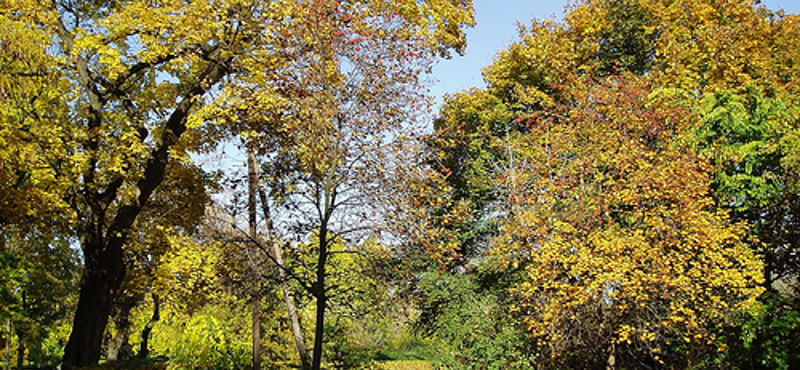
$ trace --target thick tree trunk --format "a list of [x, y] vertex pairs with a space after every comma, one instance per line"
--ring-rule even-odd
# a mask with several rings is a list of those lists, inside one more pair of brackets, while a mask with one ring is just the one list
[[73, 329], [66, 347], [63, 359], [63, 370], [70, 370], [97, 364], [101, 356], [103, 336], [110, 315], [115, 294], [120, 287], [125, 275], [122, 246], [122, 242], [103, 244], [97, 236], [84, 239], [83, 247], [85, 267], [81, 283], [77, 309], [74, 316]]
[[138, 354], [138, 358], [145, 358], [145, 359], [149, 357], [149, 341], [152, 330], [155, 325], [160, 319], [160, 300], [157, 294], [153, 293], [152, 296], [154, 304], [154, 309], [151, 318], [142, 331], [141, 336], [142, 341], [140, 346], [140, 350]]
[[[97, 158], [92, 159], [88, 170], [84, 175], [85, 186], [78, 197], [76, 209], [83, 211], [79, 215], [84, 223], [81, 232], [81, 245], [84, 256], [84, 270], [79, 295], [78, 306], [73, 319], [73, 328], [62, 361], [62, 370], [72, 370], [82, 367], [96, 365], [101, 356], [103, 336], [115, 296], [126, 276], [123, 248], [131, 228], [152, 194], [163, 181], [171, 150], [186, 130], [186, 120], [196, 100], [225, 77], [230, 72], [223, 63], [210, 63], [199, 77], [198, 81], [188, 88], [164, 124], [159, 144], [151, 152], [143, 170], [143, 175], [135, 185], [139, 193], [137, 201], [119, 206], [114, 215], [107, 214], [110, 205], [119, 198], [119, 190], [125, 181], [121, 177], [107, 184], [96, 183]], [[76, 57], [81, 82], [90, 98], [89, 128], [100, 128], [103, 122], [104, 98], [97, 95], [99, 90], [91, 78], [86, 60]], [[74, 41], [69, 31], [61, 25], [60, 34], [64, 38], [66, 50], [71, 51], [74, 46]], [[102, 136], [89, 138], [87, 146], [91, 153], [97, 153]]]

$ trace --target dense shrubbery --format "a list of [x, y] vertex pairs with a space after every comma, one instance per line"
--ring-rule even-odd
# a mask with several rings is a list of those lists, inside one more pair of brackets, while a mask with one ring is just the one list
[[417, 332], [421, 335], [430, 336], [439, 348], [438, 357], [434, 362], [451, 369], [528, 369], [532, 367], [538, 354], [534, 343], [529, 340], [520, 321], [515, 318], [508, 309], [507, 295], [502, 288], [504, 280], [510, 280], [510, 274], [488, 270], [470, 274], [437, 270], [430, 270], [423, 275], [418, 284], [419, 294], [421, 298], [421, 314], [417, 324]]

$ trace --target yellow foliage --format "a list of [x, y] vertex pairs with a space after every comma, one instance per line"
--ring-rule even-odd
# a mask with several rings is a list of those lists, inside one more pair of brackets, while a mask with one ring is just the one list
[[762, 264], [741, 240], [747, 230], [746, 225], [731, 223], [724, 211], [714, 209], [709, 193], [710, 169], [681, 139], [692, 121], [692, 114], [667, 100], [658, 101], [642, 84], [626, 76], [574, 93], [575, 104], [564, 121], [538, 120], [525, 139], [529, 144], [516, 153], [524, 181], [511, 190], [522, 194], [509, 201], [514, 213], [505, 226], [493, 254], [514, 264], [521, 253], [525, 255], [527, 281], [514, 288], [518, 310], [534, 336], [541, 338], [554, 355], [577, 347], [608, 346], [612, 343], [646, 343], [646, 348], [657, 348], [675, 338], [686, 337], [699, 346], [714, 338], [716, 326], [733, 315], [747, 309], [761, 292]]

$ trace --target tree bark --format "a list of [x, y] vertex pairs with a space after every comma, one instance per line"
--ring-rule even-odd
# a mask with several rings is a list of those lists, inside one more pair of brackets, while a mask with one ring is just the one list
[[123, 258], [122, 243], [103, 245], [98, 235], [87, 237], [83, 244], [85, 267], [80, 287], [78, 306], [74, 316], [73, 329], [66, 347], [63, 359], [63, 370], [70, 370], [97, 364], [101, 356], [103, 336], [112, 308], [114, 297], [124, 278], [126, 270]]
[[[254, 255], [259, 248], [247, 246], [251, 249], [251, 276], [254, 286], [252, 295], [253, 343], [253, 370], [261, 370], [261, 320], [260, 303], [261, 301], [259, 272]], [[258, 172], [256, 155], [255, 150], [255, 141], [251, 138], [248, 142], [248, 202], [249, 224], [249, 231], [251, 240], [255, 241], [257, 237], [257, 207], [256, 202], [257, 196]]]
[[106, 357], [108, 361], [126, 360], [128, 354], [126, 348], [128, 345], [131, 325], [130, 320], [130, 316], [131, 306], [126, 303], [116, 305], [116, 309], [112, 309], [113, 313], [113, 319], [117, 332], [108, 345]]
[[282, 251], [274, 225], [271, 216], [270, 208], [266, 194], [263, 187], [259, 186], [259, 194], [264, 218], [267, 226], [268, 236], [271, 245], [275, 263], [278, 265], [278, 270], [280, 279], [291, 327], [299, 357], [301, 362], [301, 369], [306, 370], [310, 369], [310, 365], [307, 348], [303, 336], [296, 305], [288, 279], [284, 263]]
[[320, 294], [317, 295], [316, 300], [316, 311], [315, 334], [312, 356], [312, 370], [320, 370], [321, 368], [322, 355], [324, 328], [324, 318], [327, 304], [324, 289], [322, 289]]
[[145, 359], [149, 357], [149, 341], [152, 330], [155, 325], [160, 319], [160, 300], [157, 294], [153, 293], [152, 296], [154, 305], [154, 309], [151, 318], [145, 326], [142, 331], [141, 335], [142, 341], [140, 345], [140, 350], [138, 354], [138, 358], [143, 358]]
[[253, 323], [253, 370], [261, 370], [261, 325], [260, 296], [259, 292], [254, 292], [252, 307]]
[[325, 313], [327, 306], [327, 295], [325, 283], [326, 277], [326, 267], [328, 256], [327, 222], [324, 218], [320, 227], [319, 244], [319, 252], [317, 264], [315, 289], [314, 293], [316, 300], [316, 315], [314, 344], [312, 356], [312, 370], [321, 370], [322, 353], [324, 334]]

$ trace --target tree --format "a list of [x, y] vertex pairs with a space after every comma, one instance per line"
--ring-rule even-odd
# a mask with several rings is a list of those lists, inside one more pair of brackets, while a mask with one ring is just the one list
[[453, 48], [463, 49], [463, 25], [471, 23], [470, 2], [455, 1], [403, 2], [359, 2], [318, 0], [311, 6], [298, 6], [282, 40], [282, 50], [294, 64], [280, 71], [280, 76], [267, 75], [282, 100], [258, 100], [260, 85], [246, 82], [227, 91], [225, 104], [218, 113], [221, 120], [245, 129], [237, 131], [259, 139], [259, 154], [266, 163], [262, 171], [269, 199], [261, 205], [267, 205], [275, 222], [275, 239], [315, 240], [315, 272], [310, 281], [300, 278], [286, 266], [278, 266], [290, 277], [298, 280], [315, 299], [316, 309], [315, 335], [312, 356], [312, 368], [319, 369], [321, 365], [326, 310], [329, 304], [328, 268], [332, 245], [345, 242], [351, 249], [364, 240], [364, 231], [376, 226], [370, 213], [380, 211], [380, 187], [385, 179], [383, 173], [392, 171], [393, 152], [406, 138], [401, 126], [423, 111], [427, 103], [419, 93], [421, 77], [428, 69], [431, 58]]
[[[40, 105], [29, 114], [36, 127], [43, 127], [57, 134], [37, 138], [55, 143], [45, 148], [39, 171], [53, 178], [63, 191], [54, 196], [69, 205], [74, 223], [71, 227], [81, 244], [85, 265], [73, 330], [64, 355], [64, 367], [70, 369], [96, 363], [99, 358], [102, 337], [112, 305], [126, 272], [123, 249], [135, 221], [164, 177], [171, 153], [182, 150], [180, 139], [187, 130], [190, 115], [202, 105], [205, 94], [222, 82], [225, 76], [246, 73], [258, 51], [270, 50], [271, 20], [281, 13], [268, 3], [242, 1], [224, 2], [171, 2], [149, 1], [119, 2], [24, 1], [4, 4], [4, 19], [12, 19], [38, 38], [26, 37], [31, 50], [39, 51], [41, 72], [23, 63], [14, 83], [16, 88], [31, 83], [52, 96], [59, 109], [51, 111]], [[40, 74], [51, 78], [45, 83], [36, 79]]]
[[720, 91], [705, 98], [702, 110], [703, 122], [696, 129], [701, 148], [711, 156], [717, 170], [714, 181], [715, 195], [720, 207], [730, 208], [735, 219], [744, 220], [753, 226], [753, 248], [765, 257], [765, 288], [771, 289], [774, 282], [795, 273], [800, 266], [795, 255], [799, 247], [798, 242], [798, 180], [795, 168], [791, 161], [792, 138], [796, 136], [796, 113], [779, 97], [770, 97], [758, 88], [746, 87], [739, 92]]
[[785, 103], [791, 95], [781, 91], [774, 94], [752, 86], [745, 86], [737, 91], [721, 90], [704, 98], [701, 110], [702, 120], [695, 133], [700, 150], [710, 157], [715, 166], [713, 188], [717, 206], [730, 209], [733, 219], [747, 221], [751, 226], [751, 236], [748, 241], [752, 249], [762, 256], [764, 263], [764, 286], [768, 291], [748, 318], [729, 328], [725, 342], [732, 350], [723, 354], [724, 361], [754, 367], [756, 363], [773, 368], [790, 368], [799, 361], [791, 349], [798, 339], [794, 334], [794, 322], [798, 312], [796, 292], [793, 282], [800, 268], [797, 258], [798, 244], [798, 184], [795, 142], [797, 136], [796, 111]]
[[569, 366], [572, 360], [602, 366], [604, 362], [668, 364], [684, 367], [698, 364], [711, 350], [706, 346], [715, 339], [723, 320], [749, 308], [761, 292], [761, 263], [742, 240], [747, 226], [730, 222], [726, 211], [712, 208], [710, 167], [691, 148], [687, 130], [695, 124], [692, 113], [682, 104], [679, 91], [660, 90], [653, 93], [629, 75], [593, 83], [589, 80], [575, 86], [573, 104], [546, 115], [523, 117], [532, 131], [513, 143], [516, 157], [515, 177], [505, 176], [511, 212], [494, 253], [514, 266], [526, 265], [527, 279], [513, 289], [519, 300], [512, 306], [524, 319], [533, 336], [545, 343], [555, 365]]
[[534, 20], [530, 26], [521, 27], [520, 41], [499, 53], [497, 62], [487, 67], [484, 72], [491, 92], [508, 103], [545, 103], [555, 98], [569, 76], [590, 73], [597, 75], [614, 74], [625, 71], [645, 76], [660, 86], [681, 88], [699, 95], [721, 88], [734, 88], [750, 83], [766, 87], [778, 80], [790, 85], [788, 76], [793, 75], [793, 63], [785, 61], [795, 46], [786, 43], [787, 38], [797, 34], [795, 16], [783, 17], [767, 10], [756, 1], [742, 0], [723, 2], [714, 0], [688, 1], [603, 0], [599, 1], [579, 1], [566, 14], [563, 22]]
[[17, 367], [22, 369], [28, 352], [33, 362], [42, 365], [51, 365], [55, 359], [46, 357], [42, 348], [46, 338], [60, 322], [68, 320], [69, 311], [74, 308], [75, 297], [72, 293], [77, 286], [79, 273], [77, 253], [71, 249], [68, 241], [48, 231], [36, 228], [26, 231], [6, 226], [0, 239], [0, 298], [2, 302], [2, 316], [11, 320], [18, 340], [17, 351]]
[[[131, 326], [130, 313], [149, 296], [158, 301], [159, 293], [154, 287], [164, 256], [173, 247], [168, 238], [178, 235], [193, 235], [199, 232], [210, 201], [210, 192], [216, 188], [212, 176], [193, 164], [180, 161], [173, 161], [169, 164], [163, 186], [159, 187], [148, 204], [142, 211], [142, 217], [138, 218], [133, 227], [130, 238], [124, 247], [127, 273], [119, 293], [115, 298], [112, 313], [114, 323], [115, 335], [107, 345], [107, 360], [123, 360], [132, 353], [131, 348], [127, 349]], [[147, 351], [140, 350], [138, 356], [144, 356]]]
[[[794, 44], [786, 41], [797, 34], [797, 18], [771, 12], [754, 1], [661, 1], [609, 0], [577, 2], [567, 13], [563, 22], [536, 21], [520, 30], [520, 40], [499, 54], [495, 62], [483, 71], [489, 87], [455, 96], [443, 109], [434, 138], [434, 162], [442, 174], [434, 176], [427, 200], [428, 235], [444, 237], [433, 245], [433, 256], [452, 256], [467, 246], [460, 230], [469, 230], [453, 214], [458, 202], [437, 201], [437, 195], [467, 195], [472, 207], [487, 188], [503, 206], [471, 208], [477, 214], [470, 222], [496, 217], [500, 237], [478, 244], [511, 267], [527, 271], [527, 279], [512, 289], [518, 301], [510, 300], [534, 338], [540, 339], [554, 366], [602, 366], [614, 358], [617, 364], [658, 362], [652, 350], [673, 367], [710, 359], [715, 345], [723, 354], [724, 344], [680, 340], [680, 333], [692, 332], [697, 338], [718, 339], [727, 316], [704, 300], [743, 301], [755, 312], [768, 306], [775, 325], [791, 321], [792, 313], [767, 296], [762, 304], [751, 305], [763, 281], [753, 254], [792, 256], [794, 212], [791, 204], [797, 179], [792, 175], [796, 162], [794, 113], [788, 102], [796, 99]], [[655, 299], [672, 285], [645, 277], [669, 260], [700, 259], [692, 263], [696, 276], [715, 276], [714, 268], [746, 283], [739, 287], [694, 292], [697, 301], [686, 300], [672, 292]], [[675, 307], [684, 305], [705, 316], [691, 324], [645, 325]], [[615, 312], [636, 306], [669, 308], [627, 312], [641, 322], [621, 322]], [[775, 264], [765, 257], [767, 271], [792, 274], [791, 257]], [[626, 285], [625, 271], [640, 275], [641, 285]], [[633, 258], [636, 250], [660, 253]], [[712, 229], [717, 231], [706, 239], [697, 237]], [[633, 291], [644, 292], [640, 297], [625, 296]], [[702, 256], [713, 251], [720, 260]], [[761, 242], [760, 224], [767, 225]], [[713, 225], [697, 227], [706, 220]]]

